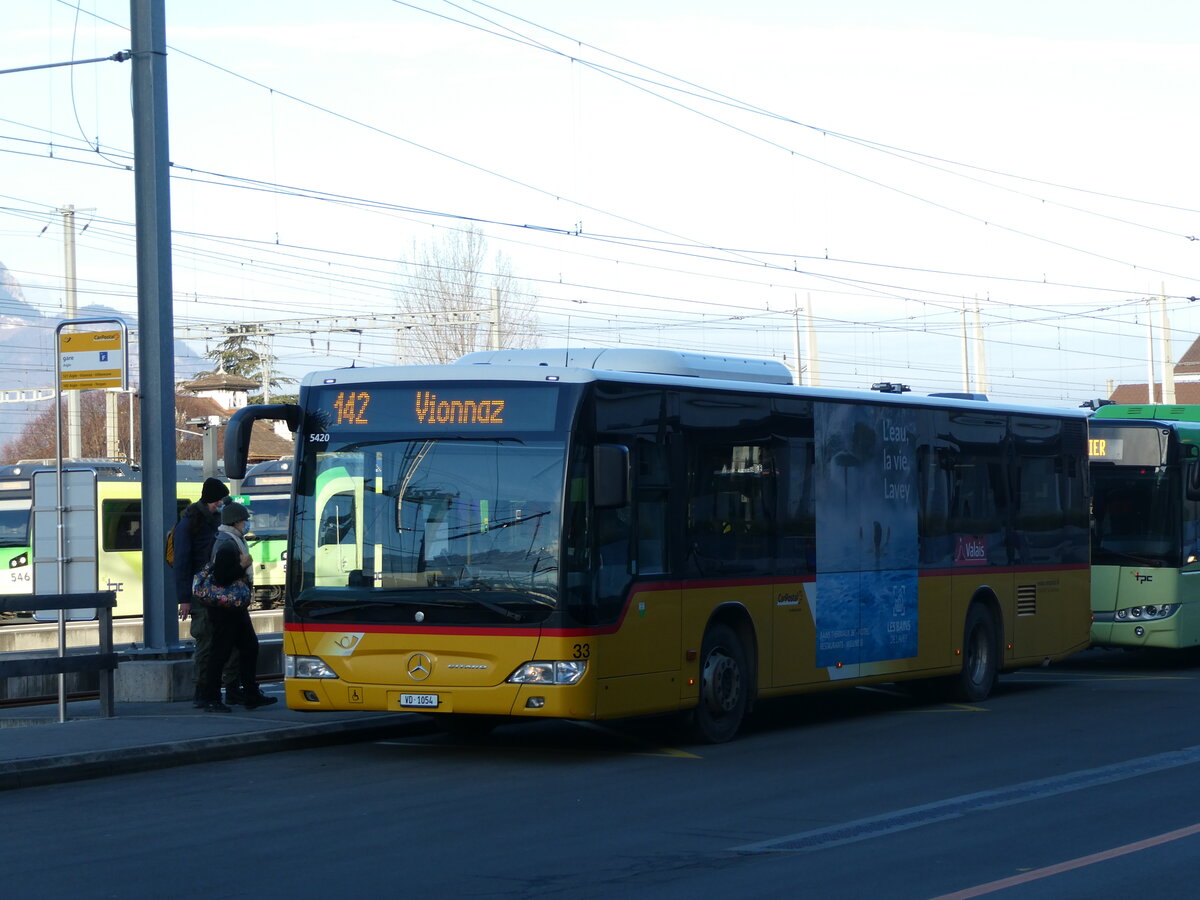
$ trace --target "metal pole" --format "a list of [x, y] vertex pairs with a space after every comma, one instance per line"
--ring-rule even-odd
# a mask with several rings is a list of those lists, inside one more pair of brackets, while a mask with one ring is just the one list
[[1148, 381], [1147, 387], [1148, 393], [1148, 405], [1155, 405], [1154, 344], [1151, 303], [1151, 298], [1146, 298], [1147, 308], [1147, 329], [1148, 347], [1147, 351]]
[[[75, 240], [75, 208], [72, 204], [58, 210], [63, 215], [65, 271], [65, 320], [74, 320], [77, 316], [77, 290]], [[66, 422], [67, 444], [67, 458], [78, 459], [82, 457], [81, 442], [81, 398], [78, 391], [69, 391], [67, 395]]]
[[1162, 359], [1161, 363], [1162, 383], [1162, 403], [1173, 406], [1176, 402], [1176, 397], [1173, 368], [1171, 360], [1172, 354], [1171, 344], [1170, 325], [1167, 309], [1167, 299], [1165, 293], [1165, 285], [1161, 287], [1160, 302], [1161, 314], [1160, 343]]
[[813, 319], [813, 303], [811, 294], [806, 294], [806, 301], [807, 331], [809, 369], [808, 385], [813, 386], [820, 386], [819, 368], [815, 327]]
[[975, 350], [976, 372], [976, 386], [979, 393], [987, 394], [989, 390], [986, 362], [986, 349], [981, 322], [980, 305], [976, 296], [975, 305]]
[[118, 404], [119, 394], [113, 391], [105, 391], [105, 430], [106, 458], [117, 460], [120, 454], [119, 445], [119, 408]]
[[803, 385], [801, 354], [800, 328], [799, 323], [800, 309], [798, 303], [798, 295], [794, 294], [793, 325], [794, 352], [796, 376], [795, 384], [799, 385]]
[[[61, 323], [55, 331], [55, 417], [56, 479], [56, 562], [57, 592], [61, 594], [67, 593], [65, 578], [65, 526], [64, 519], [62, 431], [61, 423], [62, 413], [60, 398], [62, 391], [62, 377], [60, 343], [60, 336], [63, 325]], [[57, 710], [59, 723], [65, 723], [67, 707], [65, 671], [58, 674]], [[66, 656], [66, 609], [60, 608], [57, 613], [58, 658]]]
[[148, 551], [143, 554], [143, 615], [145, 644], [148, 649], [164, 649], [179, 644], [174, 585], [168, 583], [164, 554], [153, 550], [164, 545], [167, 530], [175, 525], [175, 420], [169, 180], [165, 21], [165, 0], [130, 0], [135, 178], [138, 291], [141, 449], [144, 545]]
[[969, 354], [969, 346], [965, 300], [961, 311], [962, 329], [962, 343], [963, 391], [968, 393], [972, 391], [971, 384]]
[[489, 349], [494, 350], [502, 349], [501, 344], [501, 320], [500, 322], [501, 309], [499, 289], [494, 286], [491, 289], [491, 309], [492, 323], [489, 338]]

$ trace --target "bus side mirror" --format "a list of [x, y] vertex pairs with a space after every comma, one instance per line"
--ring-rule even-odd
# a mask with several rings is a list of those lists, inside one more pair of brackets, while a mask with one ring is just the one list
[[1186, 499], [1193, 501], [1200, 500], [1200, 460], [1192, 459], [1186, 463], [1184, 474]]
[[301, 407], [295, 404], [248, 405], [236, 411], [227, 422], [224, 440], [224, 459], [227, 478], [238, 480], [244, 477], [246, 470], [253, 424], [260, 419], [285, 421], [293, 434], [298, 430], [302, 414]]
[[629, 452], [626, 446], [614, 444], [596, 444], [593, 450], [593, 497], [594, 507], [598, 509], [612, 509], [626, 506], [629, 498]]

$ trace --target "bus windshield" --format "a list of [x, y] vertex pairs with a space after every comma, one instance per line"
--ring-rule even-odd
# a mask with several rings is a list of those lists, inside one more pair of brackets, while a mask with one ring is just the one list
[[286, 537], [290, 504], [290, 498], [287, 494], [273, 495], [253, 495], [247, 495], [247, 506], [252, 518], [252, 535], [258, 539], [280, 539]]
[[353, 609], [357, 617], [370, 621], [410, 621], [417, 603], [426, 623], [535, 622], [544, 619], [557, 604], [559, 580], [556, 561], [561, 523], [565, 449], [563, 441], [444, 437], [326, 445], [306, 459], [297, 476], [293, 554], [293, 609], [297, 616], [319, 618], [323, 610], [340, 615]]
[[0, 501], [0, 547], [26, 547], [29, 543], [29, 527], [31, 511], [31, 500], [27, 499], [21, 500], [7, 499]]
[[1174, 567], [1181, 565], [1180, 503], [1182, 494], [1178, 468], [1125, 467], [1094, 467], [1092, 471], [1094, 524], [1092, 551], [1092, 565], [1132, 565]]

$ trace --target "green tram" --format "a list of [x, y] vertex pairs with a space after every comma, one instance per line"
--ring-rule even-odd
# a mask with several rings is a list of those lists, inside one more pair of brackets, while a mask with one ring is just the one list
[[1089, 420], [1089, 457], [1093, 497], [1092, 564], [1091, 592], [1093, 615], [1092, 638], [1094, 646], [1180, 649], [1200, 645], [1200, 405], [1108, 405], [1100, 406]]
[[292, 484], [293, 461], [289, 459], [263, 461], [249, 468], [234, 499], [248, 508], [252, 518], [252, 530], [247, 536], [254, 565], [254, 594], [255, 608], [269, 609], [282, 605], [285, 566], [287, 557], [287, 532]]

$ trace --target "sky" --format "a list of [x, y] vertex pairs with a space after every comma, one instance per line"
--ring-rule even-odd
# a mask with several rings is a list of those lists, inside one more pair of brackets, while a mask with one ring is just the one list
[[[542, 346], [652, 346], [802, 361], [806, 383], [857, 388], [898, 380], [917, 392], [983, 390], [997, 399], [1071, 407], [1178, 359], [1200, 332], [1200, 190], [1196, 170], [1195, 60], [1200, 58], [1200, 5], [1190, 2], [887, 0], [705, 2], [394, 0], [209, 0], [166, 5], [175, 326], [183, 343], [176, 373], [194, 372], [223, 325], [258, 322], [274, 334], [267, 348], [291, 378], [320, 367], [393, 364], [401, 353], [392, 319], [408, 262], [458, 229], [478, 228], [524, 284]], [[75, 206], [79, 309], [136, 317], [130, 64], [107, 61], [0, 75], [0, 263], [1, 387], [49, 387], [54, 367], [47, 336], [65, 315], [63, 207]], [[0, 68], [104, 58], [129, 47], [129, 0], [4, 0]]]

